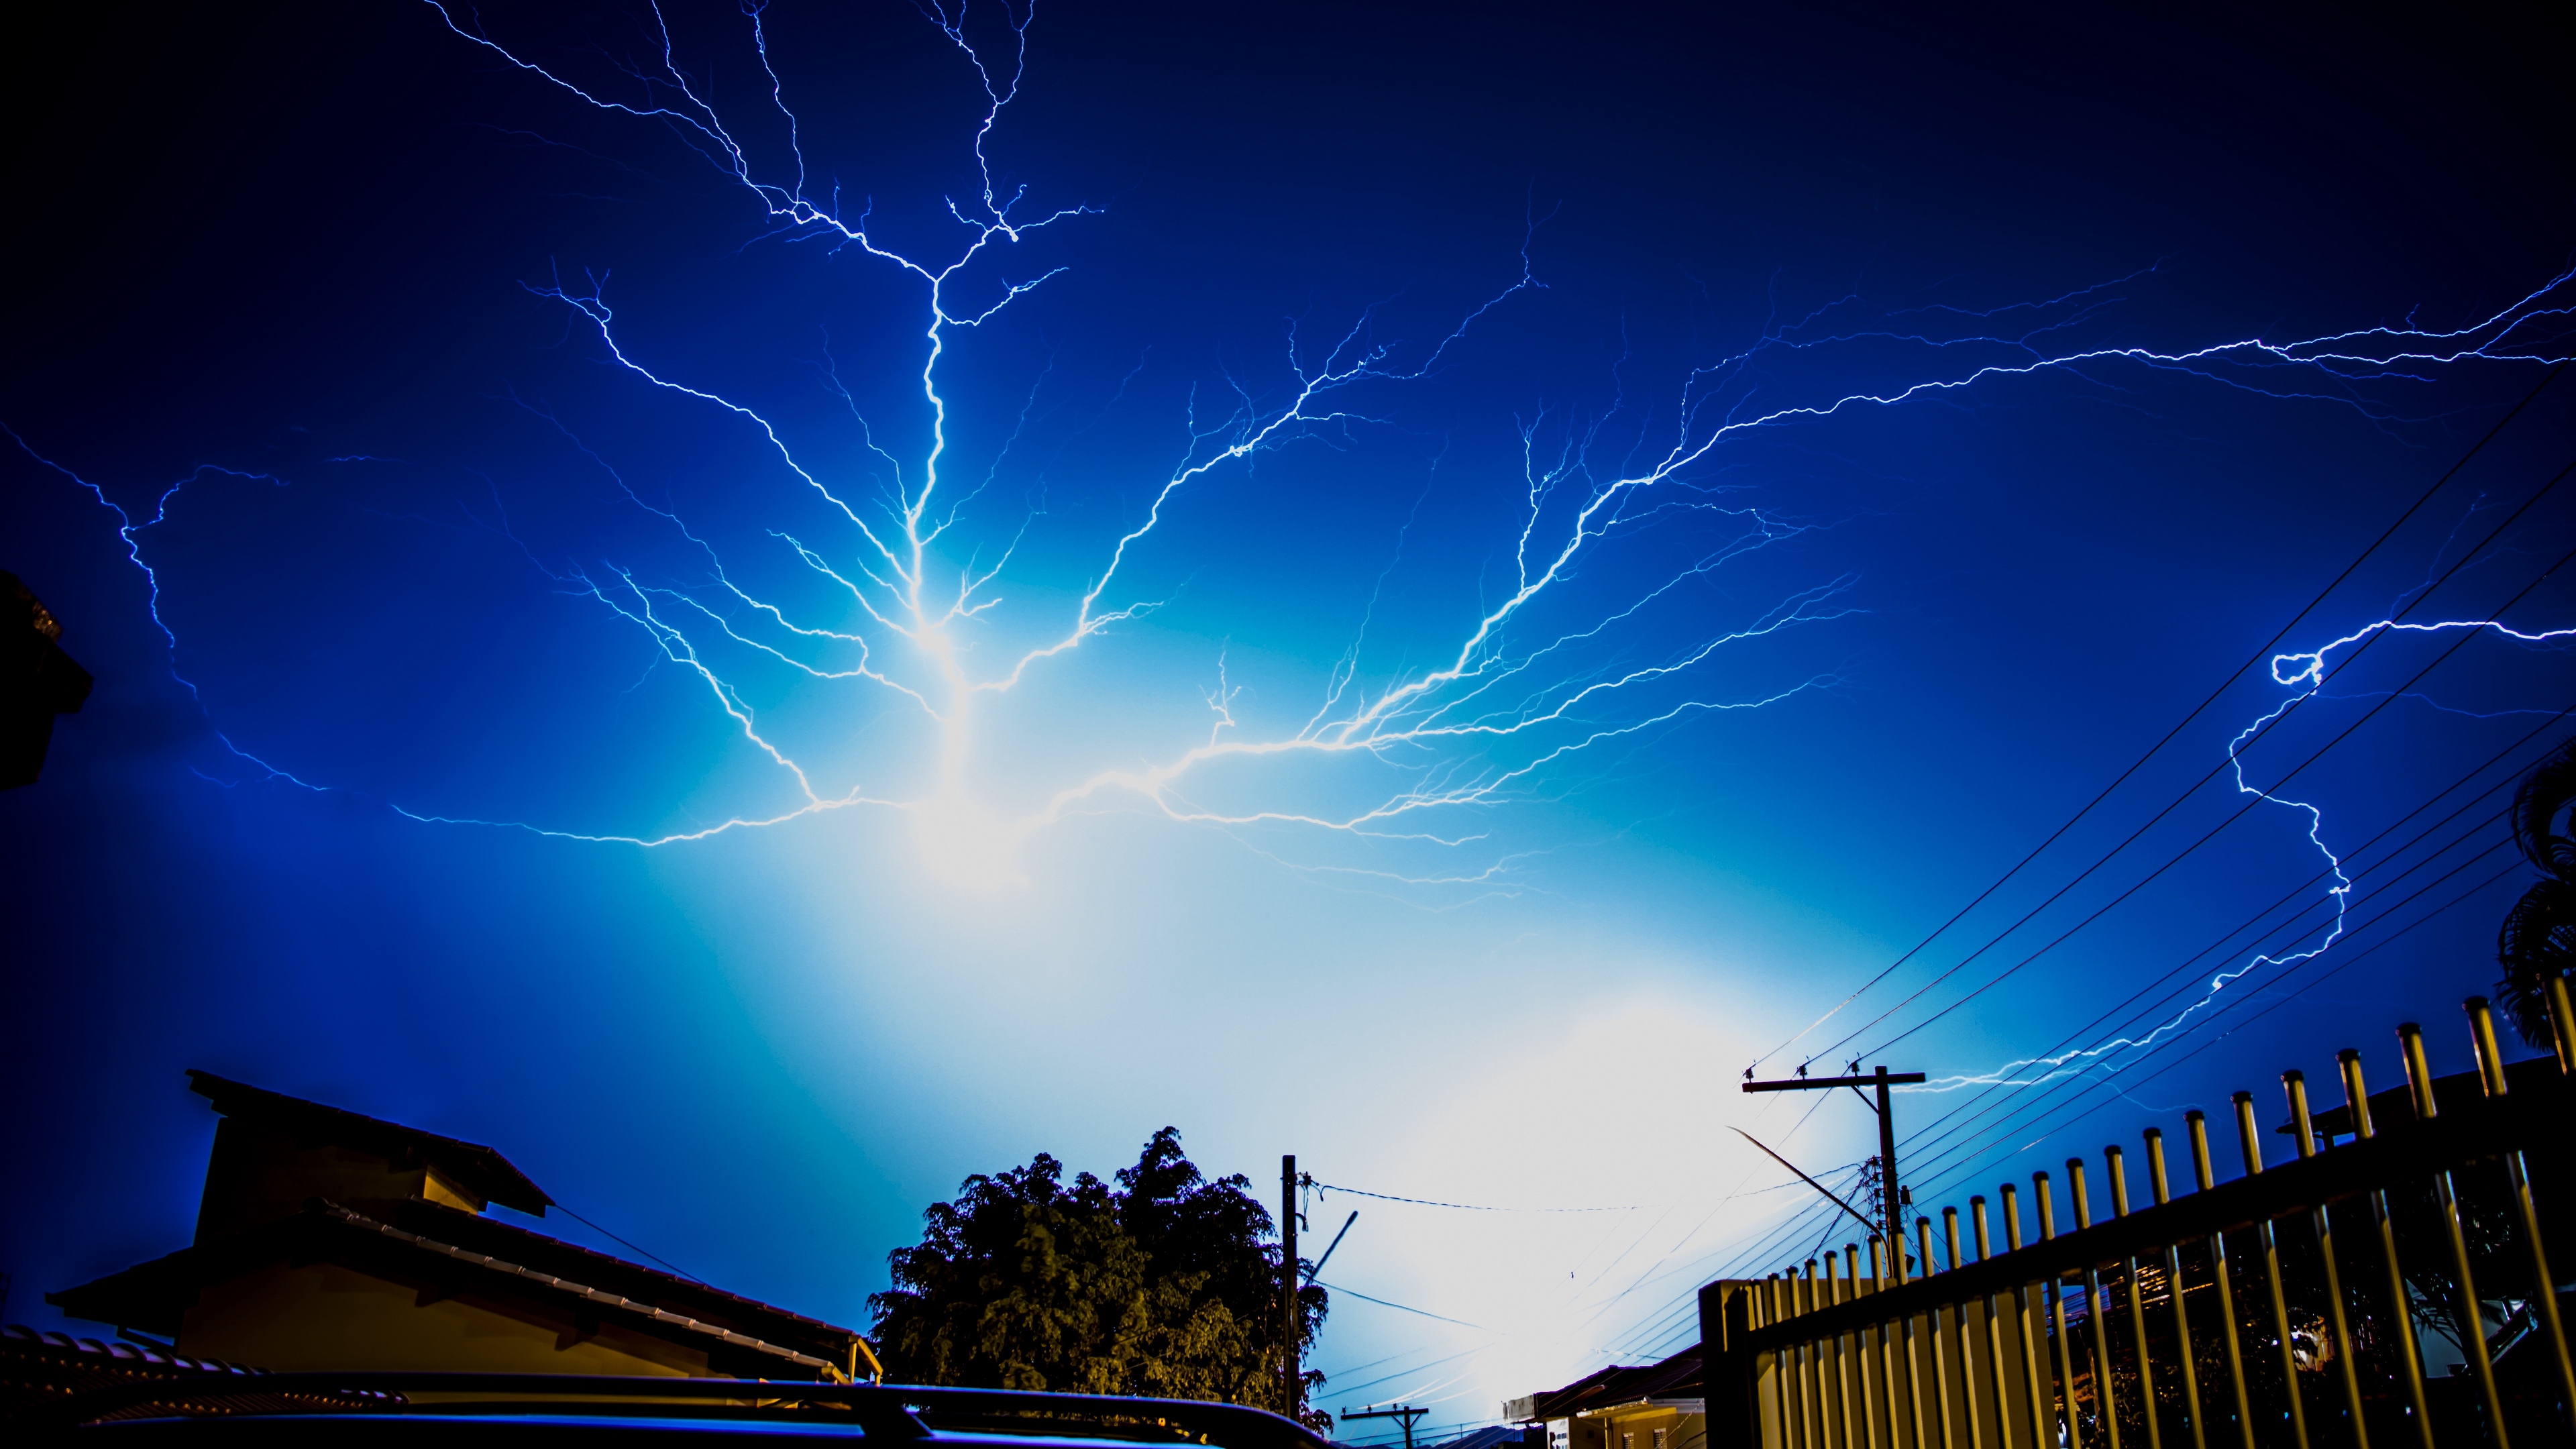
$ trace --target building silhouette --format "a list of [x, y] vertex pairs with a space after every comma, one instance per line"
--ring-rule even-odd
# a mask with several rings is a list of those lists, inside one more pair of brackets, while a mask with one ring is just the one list
[[185, 1356], [285, 1370], [386, 1369], [656, 1375], [849, 1382], [875, 1366], [861, 1335], [684, 1277], [574, 1245], [487, 1215], [493, 1203], [542, 1216], [554, 1201], [497, 1150], [192, 1071], [193, 1087], [223, 1115], [208, 1165], [194, 1242], [187, 1248], [47, 1297], [68, 1315], [107, 1324]]

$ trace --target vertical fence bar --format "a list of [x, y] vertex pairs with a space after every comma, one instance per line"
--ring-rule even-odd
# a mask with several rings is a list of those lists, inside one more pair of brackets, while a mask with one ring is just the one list
[[[1795, 1411], [1790, 1381], [1793, 1351], [1786, 1348], [1774, 1349], [1772, 1377], [1777, 1429], [1778, 1449], [1795, 1449]], [[1784, 1322], [1787, 1317], [1784, 1286], [1778, 1273], [1767, 1276], [1768, 1302], [1766, 1309], [1769, 1322], [1774, 1325]], [[1604, 1449], [1616, 1449], [1608, 1442], [1608, 1427], [1604, 1426]]]
[[[1800, 1449], [1822, 1449], [1816, 1434], [1819, 1420], [1814, 1399], [1813, 1349], [1811, 1343], [1802, 1339], [1791, 1350], [1795, 1367], [1798, 1410], [1796, 1441]], [[1802, 1318], [1813, 1310], [1812, 1283], [1793, 1263], [1785, 1275], [1791, 1298], [1790, 1308], [1793, 1318]]]
[[[2075, 1393], [2076, 1376], [2060, 1275], [2052, 1270], [2045, 1282], [2044, 1292], [2048, 1303], [2054, 1338], [2055, 1364], [2059, 1382], [2058, 1407], [2066, 1449], [2083, 1449]], [[2034, 1187], [2041, 1242], [2050, 1241], [2055, 1236], [2052, 1200], [2048, 1175], [2041, 1171], [2034, 1174]]]
[[[1983, 1300], [1989, 1389], [1996, 1417], [1997, 1449], [2012, 1449], [2014, 1437], [1999, 1315], [2000, 1305], [1996, 1295], [1989, 1291]], [[1983, 1264], [1990, 1256], [1991, 1241], [1985, 1198], [1980, 1195], [1971, 1197], [1973, 1236], [1979, 1262]], [[2043, 1449], [2034, 1443], [2029, 1449]]]
[[[1935, 1302], [1926, 1314], [1927, 1334], [1930, 1341], [1933, 1390], [1933, 1413], [1938, 1426], [1937, 1441], [1941, 1449], [1954, 1449], [1947, 1370], [1947, 1353], [1942, 1331], [1940, 1306]], [[1932, 1245], [1929, 1218], [1918, 1216], [1916, 1228], [1919, 1260], [1927, 1279], [1932, 1273]]]
[[[2102, 1307], [2103, 1297], [2097, 1265], [2089, 1263], [2081, 1270], [2085, 1291], [2085, 1320], [2092, 1364], [2093, 1398], [2097, 1429], [2106, 1440], [2109, 1449], [2120, 1449], [2120, 1434], [2111, 1377], [2107, 1324]], [[2069, 1158], [2066, 1162], [2071, 1203], [2079, 1231], [2091, 1226], [2089, 1187], [2082, 1158]]]
[[[2475, 1287], [2451, 1174], [2446, 1170], [2435, 1173], [2433, 1181], [2451, 1253], [2462, 1325], [2463, 1349], [2478, 1384], [2492, 1438], [2499, 1449], [2509, 1449], [2509, 1438], [2487, 1342], [2479, 1297]], [[2414, 1105], [2419, 1121], [2428, 1124], [2437, 1118], [2439, 1110], [2418, 1024], [2404, 1023], [2398, 1030]]]
[[[2196, 1361], [2191, 1341], [2178, 1244], [2167, 1243], [2163, 1256], [2168, 1294], [2176, 1336], [2183, 1401], [2193, 1449], [2207, 1449]], [[2160, 1206], [2170, 1201], [2169, 1184], [2161, 1131], [2150, 1127], [2143, 1134], [2149, 1157], [2151, 1189], [2154, 1202]]]
[[[1845, 1349], [1846, 1334], [1837, 1333], [1832, 1341], [1834, 1399], [1838, 1429], [1835, 1449], [1856, 1449], [1851, 1414], [1849, 1367]], [[1829, 1305], [1838, 1306], [1847, 1301], [1842, 1280], [1837, 1274], [1837, 1259], [1829, 1249], [1823, 1256], [1826, 1298]]]
[[[1968, 1449], [1984, 1449], [1975, 1392], [1975, 1359], [1967, 1317], [1967, 1305], [1963, 1302], [1953, 1306], [1952, 1317], [1959, 1367], [1959, 1382]], [[1955, 1272], [1962, 1262], [1958, 1211], [1952, 1207], [1943, 1207], [1942, 1214], [1949, 1269]]]
[[[2399, 1349], [2399, 1372], [2408, 1394], [2408, 1407], [2419, 1449], [2435, 1449], [2416, 1325], [2397, 1254], [2392, 1220], [2384, 1191], [2375, 1187], [2368, 1195], [2382, 1261], [2395, 1338]], [[2367, 1091], [2358, 1050], [2346, 1048], [2337, 1055], [2355, 1141], [2369, 1140], [2373, 1135]]]
[[[1804, 1449], [1799, 1443], [1795, 1380], [1796, 1351], [1793, 1345], [1785, 1345], [1775, 1350], [1775, 1377], [1779, 1410], [1779, 1449]], [[1794, 1284], [1784, 1280], [1783, 1273], [1775, 1272], [1767, 1277], [1773, 1293], [1772, 1319], [1775, 1324], [1785, 1324], [1795, 1313], [1793, 1302]], [[1604, 1424], [1603, 1449], [1619, 1449], [1610, 1437], [1609, 1426]]]
[[[2553, 1353], [2564, 1409], [2576, 1425], [2576, 1367], [2572, 1367], [2566, 1335], [2556, 1300], [2556, 1292], [2529, 1185], [2525, 1154], [2517, 1147], [2503, 1155], [2521, 1229], [2528, 1247], [2535, 1287], [2535, 1307]], [[2488, 1004], [2483, 997], [2471, 996], [2463, 1003], [2472, 1024], [2483, 1084], [2491, 1101], [2507, 1096], [2508, 1086]]]
[[[2233, 1409], [2242, 1449], [2256, 1449], [2242, 1359], [2240, 1322], [2237, 1313], [2222, 1232], [2213, 1232], [2207, 1240], [2222, 1322], [2222, 1343], [2232, 1391]], [[2215, 1184], [2208, 1144], [2204, 1114], [2195, 1109], [2186, 1113], [2197, 1191], [2207, 1191]]]
[[[2125, 1259], [2126, 1298], [2138, 1391], [2148, 1437], [2148, 1449], [2162, 1449], [2160, 1418], [2154, 1384], [2138, 1258]], [[2127, 1217], [2130, 1209], [2122, 1149], [2115, 1144], [2103, 1148], [2115, 1219]]]
[[[1914, 1315], [1903, 1316], [1899, 1326], [1903, 1340], [1904, 1364], [1907, 1410], [1913, 1449], [1931, 1449], [1926, 1428], [1924, 1394], [1920, 1365], [1920, 1353]], [[1889, 1243], [1893, 1282], [1901, 1286], [1905, 1281], [1905, 1246], [1902, 1220], [1892, 1224]], [[1937, 1344], [1937, 1318], [1935, 1338]]]
[[[2311, 1210], [2312, 1228], [2322, 1264], [2329, 1305], [2329, 1323], [2351, 1437], [2356, 1449], [2369, 1449], [2353, 1335], [2349, 1326], [2328, 1207], [2321, 1202]], [[2294, 1069], [2282, 1073], [2299, 1158], [2306, 1159], [2316, 1154], [2315, 1133], [2302, 1073]]]
[[[1887, 1441], [1891, 1449], [1906, 1449], [1906, 1443], [1899, 1429], [1900, 1420], [1894, 1338], [1895, 1326], [1882, 1317], [1877, 1326], [1879, 1364], [1884, 1400]], [[1874, 1234], [1870, 1241], [1872, 1277], [1881, 1292], [1888, 1287], [1885, 1237]]]
[[[1861, 1418], [1861, 1443], [1871, 1449], [1880, 1449], [1875, 1400], [1870, 1386], [1869, 1363], [1869, 1332], [1866, 1326], [1855, 1328], [1851, 1336], [1855, 1385]], [[1857, 1302], [1861, 1295], [1857, 1244], [1846, 1244], [1845, 1267], [1851, 1299]]]
[[[1849, 1428], [1844, 1422], [1848, 1410], [1840, 1390], [1843, 1335], [1839, 1331], [1817, 1341], [1818, 1397], [1821, 1441], [1837, 1449], [1851, 1449]], [[1820, 1308], [1831, 1308], [1840, 1302], [1840, 1286], [1836, 1256], [1829, 1247], [1821, 1255], [1822, 1277], [1815, 1287]]]
[[[2088, 1263], [2083, 1270], [2086, 1293], [2086, 1311], [2094, 1370], [2094, 1399], [2097, 1422], [2110, 1449], [2120, 1449], [2121, 1439], [2112, 1375], [2107, 1314], [2097, 1265]], [[2089, 1192], [2082, 1158], [2069, 1158], [2067, 1164], [2071, 1197], [2079, 1230], [2091, 1227]]]
[[[2262, 1257], [2274, 1335], [2284, 1381], [2288, 1415], [2297, 1449], [2310, 1449], [2295, 1352], [2292, 1345], [2277, 1242], [2271, 1220], [2266, 1216], [2255, 1223], [2256, 1240]], [[2262, 1172], [2259, 1129], [2250, 1092], [2238, 1091], [2232, 1096], [2246, 1176], [2251, 1177]]]
[[[1802, 1337], [1799, 1344], [1802, 1433], [1809, 1449], [1829, 1449], [1822, 1372], [1823, 1343], [1820, 1339]], [[1802, 1318], [1815, 1312], [1821, 1305], [1815, 1262], [1811, 1259], [1801, 1268], [1792, 1268], [1792, 1275], [1800, 1289], [1799, 1311]]]
[[[1816, 1443], [1836, 1449], [1847, 1449], [1847, 1443], [1836, 1438], [1836, 1409], [1835, 1378], [1840, 1349], [1840, 1334], [1833, 1334], [1811, 1340], [1817, 1422]], [[1816, 1258], [1807, 1263], [1811, 1305], [1819, 1311], [1833, 1304], [1833, 1253], [1828, 1249], [1822, 1253], [1822, 1277]]]
[[2571, 1004], [2569, 987], [2564, 976], [2553, 976], [2546, 982], [2553, 1042], [2562, 1076], [2576, 1075], [2576, 1004]]
[[[2050, 1430], [2051, 1410], [2043, 1390], [2041, 1366], [2037, 1345], [2038, 1331], [2030, 1297], [2029, 1283], [2016, 1284], [2013, 1293], [2026, 1394], [2026, 1407], [2031, 1433], [2031, 1449], [2049, 1449], [2058, 1437]], [[2018, 1250], [2023, 1242], [2016, 1186], [2008, 1181], [1999, 1187], [2006, 1220], [2008, 1249]]]

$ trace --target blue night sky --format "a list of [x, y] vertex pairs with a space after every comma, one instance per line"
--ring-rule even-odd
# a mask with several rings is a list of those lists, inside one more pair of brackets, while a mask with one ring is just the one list
[[[1105, 1175], [1168, 1122], [1204, 1167], [1271, 1183], [1287, 1150], [1324, 1182], [1311, 1231], [1361, 1217], [1331, 1264], [1323, 1407], [1410, 1397], [1441, 1427], [1491, 1419], [1497, 1400], [1692, 1342], [1691, 1288], [1846, 1238], [1730, 1125], [1848, 1186], [1872, 1130], [1857, 1102], [1741, 1096], [1739, 1074], [1862, 1058], [1960, 1080], [1902, 1100], [1907, 1174], [1927, 1207], [2063, 1161], [2357, 1044], [2394, 1081], [2393, 1024], [2426, 1020], [2441, 1068], [2466, 1062], [2456, 1003], [2492, 981], [2493, 928], [2521, 883], [2498, 812], [2515, 773], [2570, 730], [2576, 515], [2552, 484], [2576, 439], [2576, 378], [2533, 391], [2572, 350], [2570, 156], [2538, 49], [2500, 22], [2314, 31], [2165, 10], [2134, 19], [1850, 8], [1062, 4], [1034, 16], [976, 7], [954, 28], [906, 4], [646, 7], [376, 2], [331, 13], [78, 14], [11, 48], [14, 158], [0, 543], [99, 683], [34, 787], [0, 796], [9, 1064], [0, 1255], [10, 1320], [61, 1326], [41, 1295], [185, 1243], [214, 1119], [180, 1076], [191, 1066], [498, 1146], [577, 1213], [720, 1285], [855, 1327], [926, 1202], [1042, 1149]], [[2117, 790], [1928, 947], [1915, 948], [2186, 720]]]

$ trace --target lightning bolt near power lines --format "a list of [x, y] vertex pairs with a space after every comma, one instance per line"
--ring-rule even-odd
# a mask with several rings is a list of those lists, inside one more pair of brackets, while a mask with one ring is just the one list
[[2362, 626], [2314, 650], [2276, 655], [2270, 662], [2271, 681], [2292, 691], [2279, 704], [2239, 730], [2227, 743], [2227, 763], [2235, 792], [2249, 802], [2276, 805], [2305, 817], [2304, 837], [2323, 862], [2324, 899], [2332, 903], [2332, 913], [2311, 942], [2295, 950], [2258, 952], [2210, 977], [2198, 996], [2138, 1036], [2118, 1035], [2084, 1047], [2010, 1061], [1989, 1071], [1940, 1077], [1906, 1090], [1936, 1094], [1968, 1087], [2035, 1087], [2051, 1084], [2097, 1067], [2115, 1075], [2123, 1063], [2186, 1028], [2212, 1008], [2231, 985], [2263, 969], [2296, 966], [2325, 954], [2346, 936], [2354, 881], [2346, 872], [2346, 860], [2325, 838], [2325, 814], [2318, 804], [2277, 793], [2287, 781], [2261, 787], [2248, 779], [2243, 751], [2298, 706], [2320, 695], [2337, 669], [2334, 656], [2390, 634], [2492, 636], [2528, 646], [2565, 648], [2576, 641], [2576, 627], [2536, 631], [2516, 629], [2491, 618], [2424, 622], [2384, 619]]

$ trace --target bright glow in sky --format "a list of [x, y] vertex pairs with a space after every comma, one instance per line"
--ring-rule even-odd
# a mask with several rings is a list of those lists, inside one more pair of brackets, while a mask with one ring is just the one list
[[[6, 549], [102, 682], [37, 787], [0, 798], [26, 952], [10, 980], [27, 1076], [64, 1089], [0, 1145], [53, 1186], [0, 1212], [10, 1318], [50, 1323], [39, 1294], [184, 1241], [210, 1121], [180, 1083], [190, 1065], [498, 1145], [572, 1207], [723, 1285], [851, 1325], [926, 1201], [1043, 1149], [1105, 1174], [1168, 1121], [1204, 1167], [1271, 1182], [1286, 1150], [1321, 1180], [1307, 1243], [1361, 1216], [1332, 1261], [1323, 1404], [1432, 1403], [1433, 1431], [1490, 1419], [1499, 1400], [1690, 1343], [1695, 1285], [1847, 1240], [1733, 1125], [1843, 1187], [1873, 1145], [1858, 1102], [1738, 1094], [1740, 1072], [1880, 1059], [1942, 1079], [1904, 1100], [1909, 1174], [1930, 1207], [2452, 1007], [2480, 987], [2511, 874], [2495, 793], [2567, 730], [2572, 381], [2532, 391], [2572, 350], [2563, 161], [2454, 139], [2529, 134], [2510, 84], [2316, 128], [2338, 85], [2306, 36], [2244, 35], [2246, 67], [2183, 65], [2124, 31], [2013, 36], [1654, 11], [1615, 36], [1567, 14], [1502, 23], [1411, 11], [739, 7], [441, 8], [406, 0], [328, 34], [208, 17], [55, 97], [30, 193], [55, 206], [4, 387]], [[190, 247], [97, 236], [100, 208], [126, 195], [184, 198]], [[2421, 36], [2338, 60], [2419, 71]], [[2050, 834], [2189, 715], [2097, 811]]]

